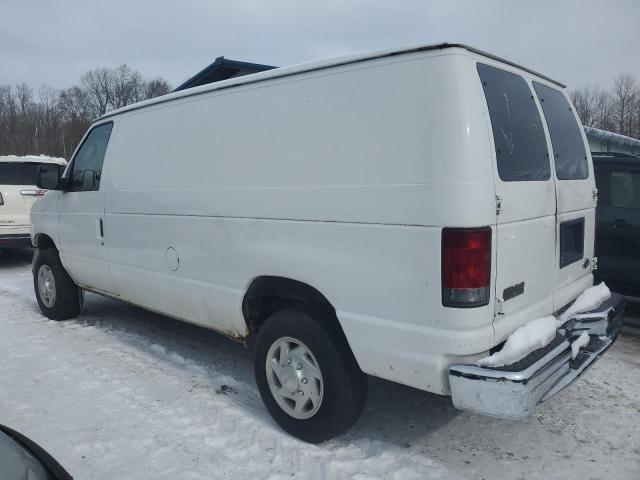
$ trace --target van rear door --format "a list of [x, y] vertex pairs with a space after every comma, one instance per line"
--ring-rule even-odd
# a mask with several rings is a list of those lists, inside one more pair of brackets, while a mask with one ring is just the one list
[[554, 310], [558, 310], [574, 299], [583, 290], [592, 284], [592, 260], [594, 253], [595, 209], [597, 198], [594, 176], [584, 132], [578, 117], [564, 92], [539, 82], [533, 81], [533, 87], [541, 106], [551, 142], [555, 175], [557, 205], [555, 278], [554, 283]]
[[514, 71], [478, 63], [477, 68], [484, 92], [491, 125], [491, 133], [495, 147], [494, 174], [497, 213], [496, 230], [496, 270], [495, 293], [496, 314], [494, 324], [497, 342], [504, 340], [515, 328], [532, 318], [549, 314], [553, 309], [556, 246], [555, 242], [556, 214], [556, 193], [546, 135], [540, 111], [530, 82]]

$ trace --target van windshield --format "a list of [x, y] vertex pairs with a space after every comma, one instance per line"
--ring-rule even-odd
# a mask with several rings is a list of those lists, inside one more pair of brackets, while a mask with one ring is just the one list
[[559, 91], [537, 82], [532, 83], [542, 107], [549, 131], [554, 155], [556, 173], [558, 180], [579, 179], [585, 179], [589, 177], [587, 155], [580, 127], [569, 103], [563, 93]]
[[37, 184], [36, 179], [39, 163], [18, 163], [10, 162], [8, 163], [0, 163], [0, 185], [19, 185], [32, 186]]
[[504, 181], [543, 181], [550, 179], [550, 167], [548, 151], [541, 118], [530, 88], [524, 78], [519, 75], [497, 68], [478, 63], [477, 67], [484, 91], [491, 121], [499, 176]]

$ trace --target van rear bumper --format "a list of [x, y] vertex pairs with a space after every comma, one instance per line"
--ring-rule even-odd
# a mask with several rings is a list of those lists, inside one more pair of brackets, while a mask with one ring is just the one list
[[[625, 303], [623, 297], [612, 293], [612, 297], [595, 310], [577, 315], [569, 320], [557, 331], [555, 339], [547, 346], [533, 352], [514, 364], [494, 368], [467, 364], [449, 366], [449, 376], [452, 401], [456, 408], [501, 418], [516, 419], [524, 419], [533, 413], [538, 405], [551, 398], [572, 383], [604, 353], [615, 341], [622, 326]], [[575, 359], [572, 359], [571, 343], [585, 330], [590, 336], [589, 344], [580, 349]]]

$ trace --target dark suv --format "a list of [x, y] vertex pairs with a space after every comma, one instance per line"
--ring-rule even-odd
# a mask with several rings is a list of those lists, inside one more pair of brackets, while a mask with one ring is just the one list
[[604, 281], [615, 291], [629, 296], [640, 297], [640, 157], [628, 154], [609, 152], [592, 152], [593, 163], [598, 191], [598, 203], [596, 213], [596, 255], [598, 259], [597, 281]]

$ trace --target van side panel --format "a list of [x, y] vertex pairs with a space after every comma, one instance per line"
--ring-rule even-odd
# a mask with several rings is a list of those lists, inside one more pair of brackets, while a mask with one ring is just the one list
[[[473, 309], [442, 308], [440, 280], [441, 231], [444, 226], [473, 227], [495, 225], [496, 215], [489, 139], [473, 62], [453, 49], [447, 53], [424, 52], [374, 60], [201, 95], [121, 114], [106, 199], [106, 220], [112, 276], [123, 298], [151, 309], [235, 335], [247, 334], [241, 310], [242, 297], [255, 276], [274, 275], [300, 280], [316, 288], [332, 303], [360, 366], [367, 373], [439, 393], [447, 393], [446, 365], [457, 357], [485, 352], [494, 345], [493, 304]], [[168, 249], [176, 250], [179, 264], [174, 272], [175, 261]]]
[[[495, 222], [486, 216], [496, 208], [490, 191], [493, 180], [483, 155], [489, 151], [483, 119], [469, 117], [474, 107], [461, 104], [464, 96], [456, 77], [470, 74], [461, 56], [443, 55], [432, 58], [419, 58], [412, 60], [379, 60], [358, 66], [347, 66], [221, 92], [214, 92], [122, 115], [123, 134], [118, 142], [112, 183], [117, 194], [110, 198], [109, 210], [115, 213], [161, 213], [168, 214], [421, 225], [475, 225], [479, 221]], [[473, 209], [460, 208], [468, 198], [474, 198]], [[453, 202], [452, 208], [442, 209], [441, 201]]]

